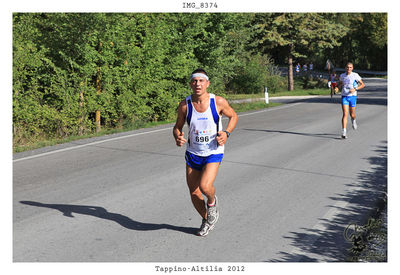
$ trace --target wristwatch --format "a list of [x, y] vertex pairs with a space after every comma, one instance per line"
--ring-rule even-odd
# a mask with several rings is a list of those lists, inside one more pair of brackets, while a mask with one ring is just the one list
[[225, 132], [227, 134], [227, 138], [231, 137], [230, 136], [230, 132], [229, 132], [225, 130], [222, 132]]

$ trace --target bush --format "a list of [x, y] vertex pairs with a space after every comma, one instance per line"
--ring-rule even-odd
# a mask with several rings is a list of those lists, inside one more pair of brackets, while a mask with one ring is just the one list
[[253, 94], [260, 93], [264, 91], [264, 87], [268, 87], [268, 90], [273, 93], [281, 89], [285, 86], [285, 80], [280, 76], [279, 72], [272, 63], [272, 61], [266, 56], [256, 55], [251, 57], [243, 66], [238, 69], [233, 78], [228, 84], [227, 87], [231, 92], [236, 93]]
[[267, 77], [266, 83], [266, 87], [268, 87], [268, 92], [271, 93], [275, 93], [281, 91], [285, 89], [287, 80], [283, 77], [279, 75], [271, 75]]
[[328, 88], [328, 81], [327, 79], [319, 78], [313, 78], [307, 75], [300, 78], [301, 84], [301, 88], [304, 89], [326, 88]]

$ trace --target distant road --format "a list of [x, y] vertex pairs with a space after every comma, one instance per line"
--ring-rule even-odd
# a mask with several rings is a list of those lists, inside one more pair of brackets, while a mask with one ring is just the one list
[[[387, 76], [387, 71], [380, 71], [362, 70], [358, 70], [356, 69], [353, 71], [358, 73], [362, 76], [368, 77], [375, 76]], [[327, 70], [321, 70], [317, 68], [312, 71], [307, 71], [310, 73], [315, 77], [321, 76], [321, 74], [323, 78], [328, 78], [329, 75]], [[280, 66], [279, 69], [282, 75], [286, 76], [288, 71], [288, 67], [282, 66]], [[338, 73], [341, 72], [339, 73], [346, 71], [342, 68], [335, 68], [335, 69]], [[295, 68], [295, 66], [293, 66], [293, 74], [296, 75]], [[304, 75], [305, 73], [302, 69], [299, 74]]]
[[348, 140], [340, 140], [340, 105], [323, 96], [263, 110], [240, 114], [238, 126], [229, 139], [223, 161], [215, 184], [220, 203], [220, 218], [214, 230], [205, 239], [193, 235], [202, 222], [191, 204], [185, 180], [184, 149], [176, 147], [172, 135], [172, 124], [99, 138], [86, 140], [14, 155], [13, 170], [13, 260], [17, 262], [234, 262], [253, 262], [344, 261], [350, 244], [344, 237], [344, 230], [352, 224], [364, 225], [366, 215], [376, 210], [376, 204], [386, 191], [387, 171], [387, 81], [380, 79], [365, 79], [367, 88], [359, 93], [358, 116], [359, 129], [355, 131], [348, 127]]

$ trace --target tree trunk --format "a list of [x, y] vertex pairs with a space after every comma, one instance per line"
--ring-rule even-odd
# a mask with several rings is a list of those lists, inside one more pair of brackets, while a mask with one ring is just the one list
[[293, 58], [291, 52], [289, 53], [288, 62], [288, 91], [293, 91], [294, 89], [293, 71]]

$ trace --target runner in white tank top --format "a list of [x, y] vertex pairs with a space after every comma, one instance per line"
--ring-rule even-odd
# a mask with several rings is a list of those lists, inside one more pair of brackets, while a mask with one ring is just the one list
[[[219, 205], [218, 199], [215, 195], [215, 189], [213, 184], [218, 172], [219, 166], [223, 156], [224, 146], [230, 134], [235, 128], [238, 118], [235, 112], [224, 98], [207, 93], [207, 89], [210, 84], [207, 74], [203, 69], [197, 69], [191, 74], [190, 85], [192, 89], [192, 95], [181, 101], [178, 108], [178, 115], [176, 123], [173, 130], [173, 134], [177, 146], [181, 147], [187, 142], [187, 150], [185, 155], [186, 163], [186, 177], [193, 205], [203, 219], [201, 226], [197, 234], [200, 236], [206, 236], [214, 227], [218, 219], [219, 215], [218, 209]], [[227, 116], [229, 120], [226, 129], [222, 131], [221, 114]], [[186, 140], [182, 128], [187, 121], [189, 128], [189, 134]], [[203, 195], [207, 198], [207, 206], [204, 200]]]
[[199, 112], [193, 107], [192, 102], [191, 96], [186, 97], [186, 103], [188, 107], [187, 116], [186, 116], [189, 129], [189, 133], [187, 147], [187, 151], [195, 155], [205, 157], [214, 154], [224, 154], [224, 145], [220, 146], [217, 143], [216, 136], [217, 138], [217, 132], [222, 129], [222, 124], [215, 101], [215, 94], [209, 94], [210, 97], [208, 109], [204, 112]]

